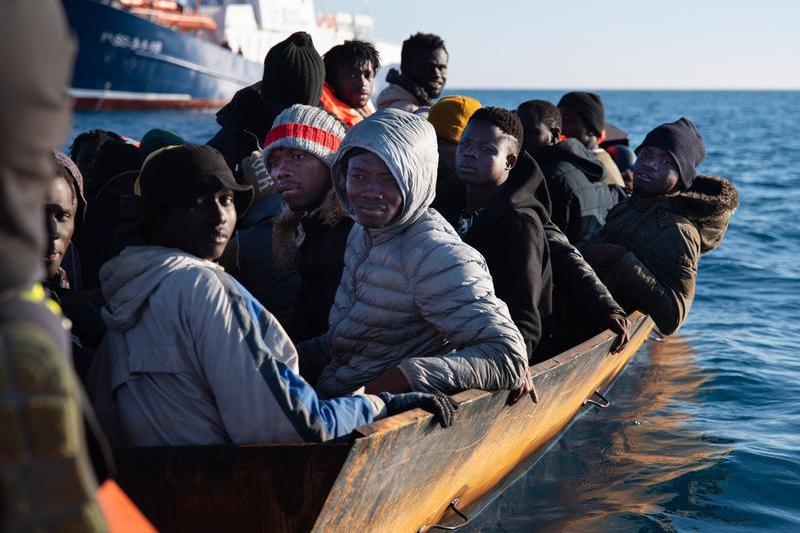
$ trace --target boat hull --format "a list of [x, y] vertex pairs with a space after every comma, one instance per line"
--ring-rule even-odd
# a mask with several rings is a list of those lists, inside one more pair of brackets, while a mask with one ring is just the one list
[[62, 0], [69, 24], [78, 39], [79, 48], [70, 89], [77, 109], [196, 108], [215, 108], [225, 104], [238, 89], [261, 79], [262, 65], [243, 58], [220, 46], [151, 22], [123, 10], [91, 0]]
[[[624, 350], [615, 354], [608, 353], [614, 335], [607, 331], [560, 355], [533, 367], [532, 372], [540, 400], [536, 405], [527, 397], [508, 407], [509, 392], [464, 391], [455, 397], [461, 404], [453, 427], [441, 429], [424, 410], [412, 410], [360, 428], [350, 443], [246, 447], [193, 447], [194, 458], [169, 449], [130, 450], [121, 456], [121, 484], [146, 515], [163, 531], [212, 531], [219, 524], [236, 524], [235, 530], [260, 531], [420, 531], [436, 523], [457, 524], [461, 519], [452, 511], [451, 502], [468, 515], [475, 514], [527, 470], [567, 428], [598, 389], [604, 392], [646, 340], [654, 324], [649, 318], [635, 312], [633, 336]], [[309, 473], [319, 471], [320, 480]], [[217, 453], [224, 460], [216, 465]]]

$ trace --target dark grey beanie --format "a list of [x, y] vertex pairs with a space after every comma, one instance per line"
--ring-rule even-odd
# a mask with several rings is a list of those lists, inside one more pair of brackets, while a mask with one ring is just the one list
[[696, 167], [700, 165], [705, 158], [706, 151], [702, 137], [692, 122], [683, 117], [672, 123], [662, 124], [648, 133], [644, 140], [635, 150], [637, 156], [643, 147], [648, 146], [657, 147], [669, 153], [678, 166], [679, 174], [683, 185], [686, 190], [690, 189], [697, 174]]

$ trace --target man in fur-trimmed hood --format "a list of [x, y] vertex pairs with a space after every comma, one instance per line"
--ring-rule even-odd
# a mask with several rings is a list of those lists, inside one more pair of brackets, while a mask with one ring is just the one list
[[347, 238], [353, 223], [341, 207], [332, 188], [330, 167], [336, 152], [347, 130], [346, 126], [332, 114], [320, 108], [297, 104], [282, 112], [276, 119], [264, 142], [263, 156], [269, 173], [287, 208], [273, 224], [273, 255], [277, 268], [285, 270], [295, 270], [301, 278], [289, 331], [295, 342], [322, 334], [327, 330], [328, 316], [344, 267], [343, 259]]
[[732, 183], [721, 177], [697, 175], [696, 167], [702, 162], [706, 154], [702, 138], [691, 121], [683, 117], [676, 122], [660, 125], [649, 133], [636, 151], [638, 158], [634, 168], [634, 188], [632, 196], [612, 210], [600, 235], [581, 250], [621, 305], [629, 311], [638, 309], [651, 315], [662, 334], [673, 334], [684, 322], [693, 301], [699, 256], [716, 248], [726, 232], [729, 220], [738, 205], [738, 194]]

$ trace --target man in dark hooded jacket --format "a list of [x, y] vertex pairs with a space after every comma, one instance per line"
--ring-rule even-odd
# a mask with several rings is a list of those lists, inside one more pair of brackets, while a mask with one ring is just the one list
[[604, 224], [607, 212], [617, 203], [615, 197], [603, 180], [604, 168], [591, 151], [576, 139], [572, 138], [559, 142], [561, 131], [561, 116], [557, 107], [543, 100], [533, 100], [521, 104], [517, 110], [525, 132], [524, 146], [541, 167], [547, 181], [552, 204], [551, 219], [567, 236], [571, 243], [578, 244], [594, 236]]
[[702, 138], [691, 121], [683, 117], [676, 122], [660, 125], [649, 133], [635, 152], [638, 157], [634, 169], [634, 189], [630, 198], [610, 212], [602, 232], [581, 250], [620, 303], [629, 311], [637, 309], [651, 315], [661, 333], [667, 335], [674, 333], [684, 321], [692, 304], [700, 255], [716, 248], [723, 238], [730, 218], [738, 204], [738, 196], [735, 188], [729, 181], [719, 177], [697, 175], [696, 168], [707, 155]]
[[510, 172], [520, 157], [530, 158], [524, 151], [521, 155], [522, 125], [513, 113], [500, 108], [486, 107], [475, 111], [461, 137], [456, 156], [456, 167], [460, 180], [466, 184], [467, 206], [455, 227], [466, 243], [477, 249], [485, 258], [494, 283], [496, 295], [508, 305], [511, 317], [523, 336], [529, 361], [544, 360], [539, 354], [546, 353], [548, 342], [543, 342], [543, 322], [548, 320], [552, 312], [552, 277], [549, 248], [541, 220], [547, 218], [546, 208], [536, 199], [535, 172], [510, 178]]
[[[535, 160], [523, 150], [509, 173], [508, 182], [518, 183], [530, 180], [534, 185], [525, 189], [532, 189], [536, 200], [543, 208], [535, 211], [540, 217], [548, 243], [554, 285], [553, 292], [553, 304], [559, 319], [546, 321], [543, 335], [547, 343], [537, 350], [537, 359], [553, 355], [607, 328], [618, 335], [612, 348], [619, 351], [627, 341], [629, 325], [623, 309], [615, 300], [577, 249], [571, 244], [566, 236], [550, 219], [551, 202], [545, 178]], [[450, 107], [447, 99], [464, 97], [446, 97], [432, 107], [429, 117], [438, 132], [455, 132], [454, 142], [456, 146], [468, 121], [476, 109], [468, 108], [466, 117], [463, 109], [457, 106], [449, 112], [443, 112]], [[460, 187], [437, 191], [435, 208], [455, 227], [465, 206], [464, 184], [460, 183]], [[442, 179], [442, 163], [455, 167], [455, 153], [452, 160], [447, 160], [440, 144], [440, 166], [438, 179]]]
[[250, 156], [255, 150], [259, 150], [276, 117], [285, 109], [296, 103], [315, 106], [320, 103], [325, 75], [323, 60], [315, 48], [310, 35], [304, 32], [296, 32], [270, 49], [265, 58], [262, 80], [237, 92], [229, 103], [217, 113], [217, 121], [222, 128], [206, 143], [220, 151], [238, 179], [241, 175], [240, 165], [243, 159]]

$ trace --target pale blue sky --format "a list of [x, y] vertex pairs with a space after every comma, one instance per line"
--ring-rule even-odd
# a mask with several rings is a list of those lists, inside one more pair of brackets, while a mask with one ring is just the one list
[[800, 0], [671, 0], [663, 2], [624, 0], [506, 0], [467, 0], [457, 1], [425, 0], [317, 0], [317, 9], [363, 12], [365, 4], [376, 20], [376, 38], [399, 43], [414, 31], [436, 32], [444, 38], [451, 55], [448, 86], [463, 88], [695, 88], [800, 89]]

